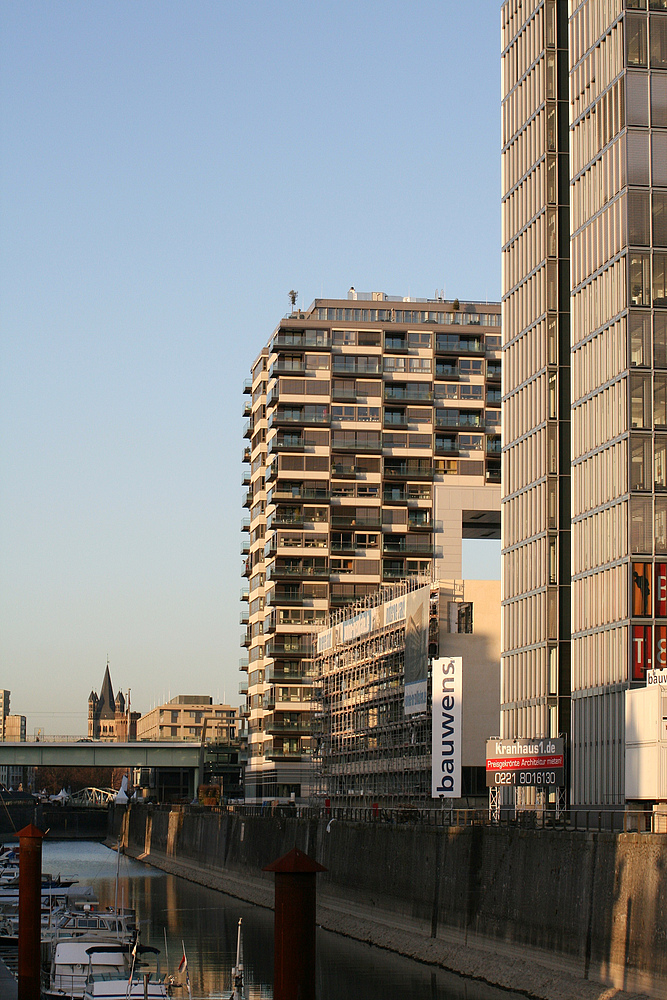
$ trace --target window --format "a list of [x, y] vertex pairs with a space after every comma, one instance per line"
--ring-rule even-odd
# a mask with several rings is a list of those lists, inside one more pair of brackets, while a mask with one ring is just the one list
[[630, 348], [630, 364], [634, 367], [650, 366], [651, 362], [650, 341], [650, 313], [631, 310], [629, 316]]
[[431, 348], [431, 333], [425, 332], [410, 332], [408, 335], [408, 346], [411, 348]]
[[654, 253], [653, 258], [653, 305], [660, 307], [667, 307], [667, 254], [661, 253]]
[[654, 482], [656, 490], [667, 490], [667, 436], [663, 435], [657, 435], [655, 442]]
[[631, 428], [651, 428], [651, 380], [650, 375], [633, 374], [630, 378], [631, 409]]
[[650, 305], [650, 254], [631, 254], [629, 258], [630, 299], [633, 306], [646, 306]]
[[654, 424], [656, 428], [662, 428], [667, 427], [667, 375], [661, 375], [656, 373], [654, 377]]
[[663, 68], [667, 67], [667, 18], [660, 15], [650, 15], [650, 32], [651, 38], [650, 55], [651, 67], [658, 67]]
[[650, 616], [652, 612], [651, 587], [652, 564], [648, 562], [634, 562], [632, 565], [632, 613], [633, 617], [642, 616], [640, 617]]
[[650, 239], [649, 196], [649, 191], [631, 190], [628, 194], [628, 219], [629, 241], [632, 246], [650, 246]]
[[628, 15], [626, 19], [626, 62], [628, 66], [643, 67], [647, 67], [647, 27], [646, 16]]
[[667, 318], [664, 314], [656, 313], [653, 320], [654, 330], [654, 367], [667, 368]]

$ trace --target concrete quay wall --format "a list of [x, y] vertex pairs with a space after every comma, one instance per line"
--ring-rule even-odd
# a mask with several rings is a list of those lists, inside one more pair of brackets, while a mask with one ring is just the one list
[[[459, 971], [467, 970], [438, 958], [438, 941], [462, 952], [471, 947], [519, 957], [570, 974], [588, 986], [596, 981], [658, 997], [667, 997], [667, 836], [658, 834], [621, 834], [523, 830], [480, 826], [445, 830], [417, 825], [359, 824], [284, 817], [245, 816], [190, 807], [157, 808], [137, 807], [111, 809], [109, 837], [120, 836], [127, 851], [148, 861], [162, 858], [237, 877], [235, 885], [245, 882], [271, 890], [272, 878], [260, 870], [296, 845], [328, 868], [318, 879], [319, 909], [360, 919], [361, 932], [350, 931], [355, 920], [341, 920], [341, 927], [328, 926], [394, 948], [379, 928], [401, 928], [425, 946], [414, 949], [396, 948]], [[546, 989], [526, 992], [535, 996], [550, 996]], [[574, 992], [576, 996], [605, 994]]]

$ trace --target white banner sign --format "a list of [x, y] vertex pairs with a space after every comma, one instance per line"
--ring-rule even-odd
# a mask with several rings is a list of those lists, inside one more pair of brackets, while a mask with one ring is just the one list
[[646, 670], [646, 682], [647, 686], [660, 685], [667, 686], [667, 670]]
[[461, 794], [461, 750], [462, 712], [462, 657], [441, 657], [433, 660], [432, 673], [432, 798], [459, 798]]
[[430, 586], [412, 592], [407, 595], [405, 611], [406, 618], [404, 668], [404, 712], [405, 716], [427, 712], [428, 659], [428, 641], [430, 598]]

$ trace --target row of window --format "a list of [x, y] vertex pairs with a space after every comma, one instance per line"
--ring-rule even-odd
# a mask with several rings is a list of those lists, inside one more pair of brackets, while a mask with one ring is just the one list
[[570, 32], [570, 61], [574, 68], [570, 74], [570, 88], [573, 120], [577, 118], [592, 102], [596, 101], [623, 68], [623, 26], [621, 22], [611, 24], [621, 13], [621, 0], [607, 0], [603, 8], [598, 5], [582, 5], [572, 18]]
[[386, 322], [412, 324], [462, 325], [487, 326], [499, 326], [499, 313], [494, 313], [429, 310], [410, 310], [399, 308], [386, 308], [382, 309], [358, 307], [318, 307], [318, 319], [337, 322]]
[[626, 177], [626, 147], [624, 142], [619, 139], [606, 148], [600, 155], [587, 165], [583, 171], [573, 180], [570, 197], [572, 232], [576, 232], [604, 207], [609, 201], [613, 199], [624, 186]]

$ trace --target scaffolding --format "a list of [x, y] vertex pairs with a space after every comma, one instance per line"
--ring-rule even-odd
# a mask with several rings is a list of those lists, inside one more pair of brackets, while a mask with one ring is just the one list
[[[384, 626], [384, 616], [371, 616], [372, 626], [366, 634], [346, 641], [333, 641], [329, 649], [314, 656], [315, 687], [313, 759], [315, 773], [314, 794], [319, 801], [328, 800], [331, 805], [339, 804], [386, 808], [431, 802], [431, 734], [430, 697], [426, 712], [406, 716], [404, 710], [405, 620]], [[428, 579], [416, 577], [382, 589], [353, 607], [333, 612], [328, 626], [339, 636], [338, 626], [353, 619], [364, 611], [372, 610], [420, 588], [429, 587], [429, 679], [431, 659], [437, 652], [439, 628], [439, 588]]]

